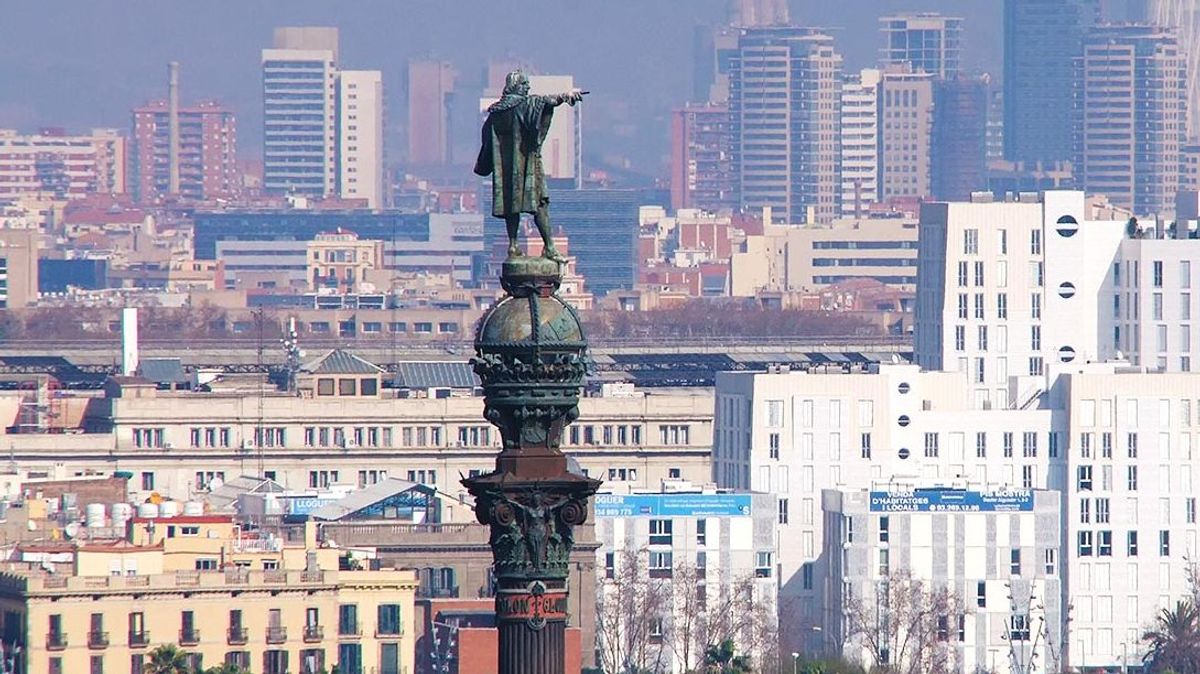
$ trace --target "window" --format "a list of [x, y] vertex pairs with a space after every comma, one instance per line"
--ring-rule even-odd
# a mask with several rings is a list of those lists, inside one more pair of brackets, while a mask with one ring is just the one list
[[1080, 454], [1081, 458], [1092, 458], [1092, 443], [1093, 433], [1084, 432], [1080, 434]]
[[335, 393], [335, 383], [333, 378], [320, 378], [317, 382], [317, 396], [333, 396]]
[[1045, 574], [1048, 576], [1052, 576], [1056, 574], [1056, 550], [1052, 548], [1046, 548], [1044, 556]]
[[401, 610], [400, 604], [382, 604], [378, 606], [378, 612], [377, 633], [383, 635], [402, 635]]
[[1097, 532], [1097, 556], [1112, 556], [1112, 532], [1107, 530], [1102, 530]]
[[653, 545], [670, 545], [672, 542], [672, 521], [668, 519], [652, 519], [649, 524], [650, 528], [649, 544]]
[[887, 548], [878, 550], [878, 575], [881, 577], [887, 577], [890, 573], [890, 552]]
[[607, 579], [615, 579], [615, 553], [609, 552], [605, 553], [604, 576]]
[[805, 590], [813, 590], [813, 568], [811, 563], [804, 563], [801, 568], [802, 582], [802, 588]]
[[756, 554], [755, 578], [770, 578], [772, 575], [772, 553], [768, 551], [758, 551]]
[[985, 285], [984, 280], [984, 263], [981, 261], [976, 261], [974, 265], [975, 279], [975, 287], [982, 287]]
[[374, 396], [378, 394], [378, 380], [371, 378], [362, 378], [360, 382], [359, 392], [361, 396]]
[[976, 432], [976, 454], [977, 458], [986, 458], [987, 452], [986, 432]]
[[936, 458], [939, 454], [939, 435], [935, 432], [926, 432], [924, 435], [924, 455], [928, 458]]
[[1028, 431], [1023, 433], [1023, 457], [1028, 458], [1032, 458], [1037, 457], [1038, 453], [1037, 440], [1037, 433]]
[[1091, 500], [1086, 498], [1080, 500], [1080, 523], [1087, 524], [1091, 524]]
[[960, 293], [958, 296], [958, 318], [963, 319], [967, 319], [969, 316], [969, 312], [968, 295], [964, 293]]
[[103, 655], [92, 655], [90, 658], [90, 674], [104, 674], [104, 659]]
[[339, 604], [338, 635], [360, 635], [360, 631], [357, 616], [357, 604]]
[[1010, 575], [1015, 576], [1021, 576], [1021, 549], [1012, 549], [1010, 552]]
[[981, 320], [985, 318], [985, 313], [984, 294], [976, 294], [974, 298], [974, 317]]
[[997, 297], [997, 317], [1000, 319], [1008, 319], [1007, 293], [1000, 293]]
[[959, 287], [966, 287], [968, 284], [968, 262], [959, 260], [957, 268], [958, 272], [957, 278]]
[[1112, 452], [1113, 438], [1111, 432], [1105, 432], [1100, 435], [1102, 440], [1101, 447], [1101, 458], [1112, 458], [1113, 450]]
[[1059, 433], [1053, 431], [1048, 434], [1048, 453], [1050, 458], [1057, 458], [1059, 455]]
[[966, 330], [965, 326], [959, 325], [955, 325], [955, 350], [959, 352], [965, 351], [965, 334]]
[[1041, 319], [1041, 295], [1037, 293], [1031, 295], [1031, 318], [1036, 319]]
[[1152, 281], [1153, 287], [1158, 288], [1163, 287], [1163, 262], [1160, 260], [1154, 260], [1152, 263]]
[[1077, 491], [1091, 491], [1093, 483], [1093, 473], [1092, 466], [1088, 465], [1077, 466]]
[[1127, 531], [1127, 556], [1134, 557], [1138, 556], [1138, 531]]
[[1035, 466], [1031, 465], [1022, 466], [1022, 489], [1034, 489], [1036, 479], [1035, 470]]
[[767, 426], [770, 428], [779, 428], [783, 426], [783, 414], [784, 404], [782, 400], [767, 400], [765, 403], [767, 418]]
[[1041, 325], [1031, 325], [1031, 335], [1030, 339], [1031, 345], [1031, 349], [1036, 351], [1041, 349]]
[[981, 581], [977, 582], [976, 601], [977, 607], [984, 608], [987, 606], [986, 595], [986, 582]]
[[1110, 520], [1110, 502], [1108, 498], [1095, 498], [1096, 510], [1096, 524], [1107, 524]]
[[967, 228], [963, 230], [963, 253], [966, 255], [978, 255], [979, 229]]
[[888, 516], [881, 516], [879, 519], [879, 542], [884, 543], [888, 543], [890, 538], [890, 520]]
[[768, 435], [769, 445], [769, 455], [771, 459], [779, 459], [780, 439], [780, 434], [776, 432], [773, 432]]
[[698, 519], [696, 523], [696, 527], [697, 539], [696, 543], [698, 546], [702, 546], [706, 545], [706, 528], [707, 520], [703, 519]]
[[987, 326], [985, 325], [979, 325], [977, 331], [978, 350], [983, 351], [988, 351]]
[[1013, 456], [1014, 446], [1014, 438], [1012, 432], [1004, 432], [1002, 435], [1002, 450], [1004, 458], [1010, 458]]
[[1013, 641], [1029, 641], [1031, 634], [1031, 623], [1027, 614], [1015, 614], [1011, 616], [1010, 627], [1010, 639]]
[[1197, 519], [1196, 514], [1196, 498], [1192, 497], [1188, 497], [1185, 501], [1185, 522], [1189, 524], [1195, 524]]
[[668, 578], [672, 577], [672, 552], [668, 551], [649, 551], [649, 576], [652, 578]]
[[1031, 230], [1030, 247], [1030, 251], [1032, 255], [1041, 255], [1042, 244], [1041, 233], [1040, 229]]
[[1093, 533], [1090, 531], [1078, 531], [1078, 545], [1077, 552], [1078, 556], [1093, 556]]
[[1129, 458], [1137, 458], [1138, 454], [1138, 434], [1136, 433], [1132, 432], [1127, 434], [1127, 454]]
[[1170, 554], [1170, 530], [1161, 530], [1159, 533], [1159, 554], [1163, 557], [1168, 557]]
[[1127, 477], [1127, 489], [1130, 491], [1137, 491], [1138, 487], [1138, 477], [1137, 466], [1128, 466]]
[[860, 436], [861, 458], [866, 459], [871, 459], [872, 442], [871, 433], [862, 433]]
[[144, 491], [153, 491], [155, 488], [155, 474], [152, 472], [141, 472], [141, 489]]

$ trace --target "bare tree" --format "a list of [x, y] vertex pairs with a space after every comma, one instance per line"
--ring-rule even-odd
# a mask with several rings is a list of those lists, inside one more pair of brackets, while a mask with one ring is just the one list
[[612, 578], [601, 580], [596, 599], [596, 625], [598, 650], [601, 668], [609, 674], [629, 674], [658, 673], [668, 670], [668, 654], [662, 643], [665, 637], [663, 629], [671, 604], [671, 585], [668, 579], [650, 578], [645, 549], [621, 552], [615, 561]]
[[854, 594], [847, 601], [845, 606], [849, 638], [858, 641], [872, 660], [873, 670], [882, 674], [948, 674], [959, 670], [958, 653], [953, 643], [965, 614], [961, 599], [949, 589], [929, 586], [921, 580], [913, 578], [905, 569], [891, 573], [877, 584], [874, 593], [865, 597]]
[[672, 617], [667, 632], [667, 642], [678, 664], [686, 671], [697, 670], [704, 661], [706, 649], [728, 642], [734, 643], [738, 652], [751, 655], [755, 671], [776, 671], [778, 659], [777, 607], [756, 597], [754, 576], [750, 573], [737, 577], [730, 577], [718, 571], [712, 571], [681, 563], [674, 568], [671, 586]]

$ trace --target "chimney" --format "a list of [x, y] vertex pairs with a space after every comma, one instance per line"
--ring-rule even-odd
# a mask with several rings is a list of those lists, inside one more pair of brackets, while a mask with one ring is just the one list
[[131, 376], [135, 374], [139, 365], [138, 342], [138, 308], [129, 307], [123, 309], [121, 325], [122, 339], [122, 375]]
[[179, 178], [179, 147], [180, 141], [179, 118], [179, 64], [176, 60], [168, 63], [168, 123], [169, 127], [168, 150], [168, 194], [177, 195], [180, 189]]

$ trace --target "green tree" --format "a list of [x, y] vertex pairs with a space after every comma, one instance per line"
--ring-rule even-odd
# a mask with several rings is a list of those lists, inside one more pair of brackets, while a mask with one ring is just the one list
[[225, 663], [204, 669], [203, 674], [250, 674], [249, 670], [243, 668], [235, 664], [229, 663]]
[[172, 644], [166, 644], [157, 647], [149, 652], [147, 661], [143, 666], [143, 674], [192, 674], [190, 669], [186, 652]]
[[1200, 611], [1191, 601], [1183, 600], [1177, 603], [1173, 609], [1163, 609], [1157, 617], [1153, 625], [1143, 634], [1142, 641], [1146, 644], [1147, 650], [1143, 659], [1148, 674], [1163, 674], [1172, 671], [1178, 674], [1200, 674]]
[[706, 648], [701, 671], [705, 674], [750, 674], [752, 670], [749, 658], [744, 655], [737, 655], [735, 644], [732, 640], [727, 639], [718, 644], [711, 645]]

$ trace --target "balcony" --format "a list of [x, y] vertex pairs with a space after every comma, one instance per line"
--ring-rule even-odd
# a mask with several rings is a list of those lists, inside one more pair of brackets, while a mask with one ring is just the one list
[[375, 631], [375, 637], [378, 639], [400, 639], [403, 635], [403, 628], [398, 626], [397, 627], [387, 628], [381, 628], [377, 627]]
[[66, 635], [62, 633], [51, 632], [47, 634], [46, 641], [46, 649], [54, 651], [66, 649], [68, 642]]
[[284, 644], [287, 640], [287, 632], [286, 627], [280, 626], [270, 626], [267, 628], [266, 639], [267, 644]]
[[88, 636], [88, 648], [104, 648], [108, 647], [110, 642], [108, 633], [104, 631], [89, 631]]
[[304, 627], [303, 638], [304, 642], [318, 642], [324, 639], [324, 634], [323, 627], [319, 625], [307, 625]]
[[192, 646], [197, 645], [200, 641], [200, 634], [197, 628], [186, 628], [180, 630], [179, 637], [179, 644], [182, 646]]
[[459, 590], [458, 586], [440, 586], [430, 587], [422, 586], [417, 588], [416, 596], [419, 598], [459, 598]]
[[338, 634], [339, 638], [359, 638], [362, 634], [362, 630], [360, 625], [356, 623], [351, 624], [345, 624], [339, 625]]
[[230, 645], [245, 645], [248, 641], [248, 632], [247, 628], [238, 626], [228, 628], [227, 633], [227, 643]]
[[142, 648], [147, 647], [150, 641], [148, 632], [144, 630], [139, 631], [130, 631], [128, 637], [129, 646], [132, 648]]

